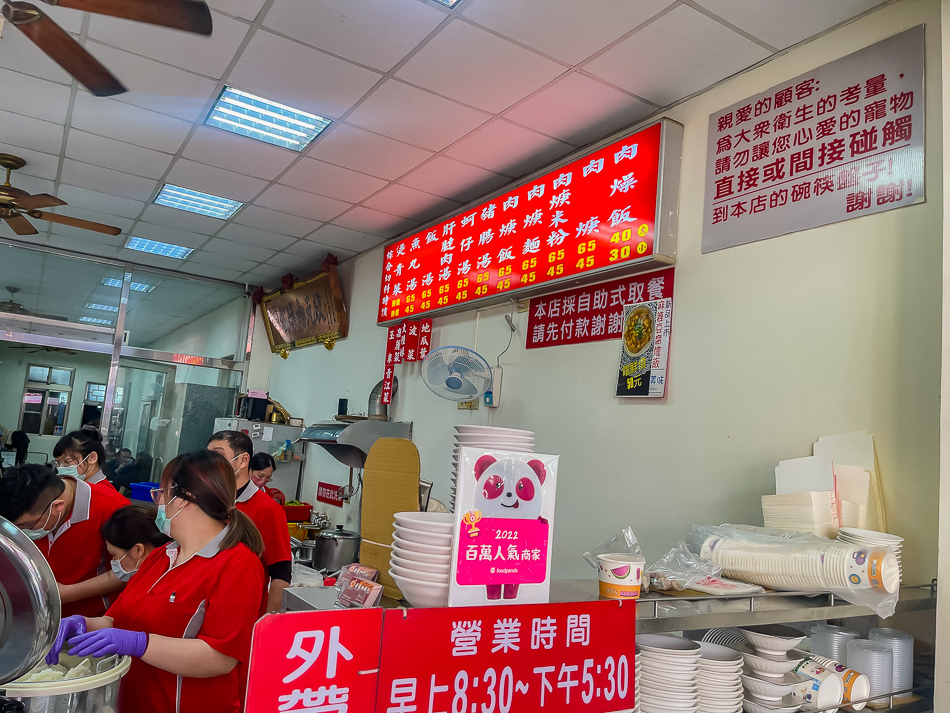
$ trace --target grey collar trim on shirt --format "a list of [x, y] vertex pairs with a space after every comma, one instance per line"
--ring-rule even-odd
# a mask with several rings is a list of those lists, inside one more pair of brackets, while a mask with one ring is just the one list
[[242, 493], [237, 498], [236, 503], [246, 503], [260, 490], [253, 481], [249, 480], [247, 485]]

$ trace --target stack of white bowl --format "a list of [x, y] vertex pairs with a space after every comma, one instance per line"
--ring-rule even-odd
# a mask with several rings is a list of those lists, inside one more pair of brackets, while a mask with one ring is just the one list
[[670, 635], [645, 634], [636, 636], [636, 643], [641, 652], [639, 657], [642, 668], [640, 684], [639, 708], [642, 713], [697, 713], [699, 687], [697, 678], [701, 656], [699, 643]]
[[447, 605], [451, 565], [452, 546], [454, 534], [455, 516], [449, 513], [421, 512], [403, 512], [395, 514], [390, 574], [409, 603], [416, 607], [438, 607]]
[[743, 688], [740, 676], [743, 666], [743, 660], [739, 652], [725, 646], [705, 642], [700, 644], [700, 652], [701, 656], [697, 676], [698, 690], [698, 713], [738, 713], [742, 710], [743, 696]]
[[455, 429], [456, 433], [453, 454], [450, 511], [455, 512], [458, 469], [460, 448], [464, 446], [506, 451], [525, 452], [534, 452], [535, 443], [534, 432], [525, 430], [477, 425], [456, 425]]
[[870, 694], [872, 698], [870, 705], [874, 707], [886, 704], [888, 700], [887, 695], [893, 692], [893, 652], [887, 644], [863, 639], [856, 639], [848, 642], [847, 651], [849, 667], [867, 676], [870, 682]]
[[903, 538], [892, 534], [881, 532], [849, 527], [839, 529], [837, 540], [859, 547], [870, 548], [886, 547], [895, 553], [897, 561], [900, 581], [902, 581], [902, 575], [901, 552], [903, 544]]
[[[892, 687], [894, 691], [905, 691], [913, 687], [914, 647], [914, 638], [908, 633], [893, 628], [874, 628], [869, 631], [869, 640], [887, 645], [891, 648], [893, 656], [892, 679]], [[911, 694], [902, 694], [903, 697]]]
[[741, 654], [751, 674], [742, 676], [745, 693], [743, 708], [750, 713], [792, 713], [801, 707], [790, 692], [804, 681], [804, 677], [799, 677], [791, 672], [801, 660], [787, 653], [804, 640], [805, 634], [790, 627], [778, 624], [739, 628], [747, 642], [730, 645]]
[[837, 626], [825, 624], [819, 624], [812, 628], [811, 645], [812, 653], [840, 663], [847, 666], [846, 654], [847, 644], [850, 640], [860, 637], [858, 632]]

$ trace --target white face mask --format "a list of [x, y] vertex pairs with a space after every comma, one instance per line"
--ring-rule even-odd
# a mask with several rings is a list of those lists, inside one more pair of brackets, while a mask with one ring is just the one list
[[57, 517], [57, 521], [52, 528], [46, 529], [50, 517], [52, 513], [52, 507], [55, 502], [54, 503], [50, 503], [49, 512], [42, 528], [38, 529], [25, 529], [21, 528], [21, 531], [34, 541], [40, 540], [48, 535], [58, 527], [59, 522], [61, 515]]
[[[229, 460], [229, 463], [233, 463], [236, 460], [240, 458], [243, 454], [240, 454]], [[239, 472], [243, 468], [238, 468], [234, 471], [235, 473]]]
[[138, 571], [138, 567], [137, 567], [131, 571], [124, 570], [121, 565], [121, 561], [130, 554], [127, 552], [122, 558], [111, 560], [111, 569], [120, 582], [128, 582], [134, 574]]

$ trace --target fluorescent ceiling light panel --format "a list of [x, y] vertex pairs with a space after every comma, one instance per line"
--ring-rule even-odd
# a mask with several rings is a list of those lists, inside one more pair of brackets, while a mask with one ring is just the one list
[[111, 326], [113, 325], [113, 321], [104, 319], [88, 317], [81, 317], [78, 321], [83, 323], [100, 325]]
[[[143, 283], [132, 282], [130, 286], [131, 290], [139, 292], [148, 293], [154, 290], [155, 286]], [[101, 284], [108, 287], [121, 288], [122, 286], [122, 280], [118, 278], [104, 278]]]
[[233, 216], [235, 212], [242, 207], [244, 203], [169, 184], [165, 184], [155, 199], [154, 203], [186, 211], [226, 220]]
[[195, 250], [193, 249], [178, 245], [131, 236], [127, 241], [126, 248], [150, 254], [158, 255], [171, 258], [184, 260]]
[[95, 303], [87, 303], [85, 308], [91, 309], [109, 312], [116, 313], [118, 312], [118, 307], [114, 306], [106, 305]]
[[458, 0], [436, 0], [436, 2], [438, 2], [448, 7], [452, 7], [460, 1]]
[[261, 141], [297, 151], [301, 151], [330, 124], [330, 120], [226, 86], [205, 121], [209, 125]]

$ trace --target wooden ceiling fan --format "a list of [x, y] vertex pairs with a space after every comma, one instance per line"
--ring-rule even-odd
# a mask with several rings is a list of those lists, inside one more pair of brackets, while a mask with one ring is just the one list
[[0, 219], [4, 220], [17, 235], [33, 235], [39, 233], [25, 216], [111, 235], [118, 235], [122, 232], [120, 228], [55, 213], [45, 212], [39, 209], [68, 205], [65, 201], [46, 193], [32, 195], [11, 185], [10, 180], [11, 171], [21, 168], [26, 164], [24, 159], [10, 154], [0, 153], [0, 167], [6, 168], [6, 180], [0, 187]]
[[[1, 0], [3, 17], [23, 33], [44, 52], [96, 96], [110, 96], [127, 92], [126, 88], [81, 45], [32, 3], [13, 0]], [[163, 26], [208, 36], [212, 33], [212, 18], [207, 4], [201, 0], [41, 0], [49, 6], [58, 6]]]

